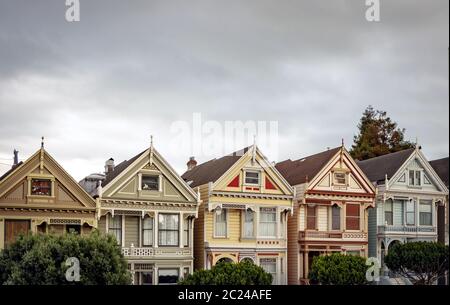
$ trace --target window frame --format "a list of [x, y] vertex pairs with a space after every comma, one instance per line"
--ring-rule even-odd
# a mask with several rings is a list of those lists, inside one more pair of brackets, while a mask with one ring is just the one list
[[[410, 169], [408, 171], [408, 186], [418, 188], [423, 186], [422, 170]], [[412, 178], [412, 182], [411, 184], [411, 180]]]
[[190, 245], [190, 222], [189, 218], [184, 218], [183, 221], [183, 247], [189, 247]]
[[[384, 214], [385, 224], [393, 226], [393, 210], [394, 204], [392, 200], [387, 200], [384, 205]], [[390, 213], [390, 224], [388, 220], [387, 222], [387, 216], [386, 218], [387, 213]], [[390, 211], [386, 210], [386, 208], [390, 203]]]
[[[141, 218], [141, 241], [142, 247], [153, 247], [155, 242], [154, 239], [154, 227], [155, 229], [154, 217], [149, 216], [145, 216], [142, 220]], [[145, 234], [143, 233], [146, 231], [151, 231], [150, 237], [151, 235], [151, 241], [152, 241], [150, 245], [146, 245], [144, 241], [145, 240], [144, 238]], [[145, 228], [145, 221], [148, 219], [150, 219], [151, 227], [151, 229], [147, 228]]]
[[[52, 197], [53, 195], [53, 181], [51, 178], [41, 177], [31, 177], [30, 182], [30, 195], [33, 196], [48, 197]], [[48, 188], [49, 194], [39, 194], [33, 193], [33, 182], [36, 182], [48, 182], [49, 184]]]
[[[317, 205], [311, 206], [307, 205], [305, 211], [306, 221], [306, 225], [305, 229], [308, 230], [316, 230], [318, 229], [317, 222], [317, 216], [318, 210]], [[313, 218], [314, 220], [314, 228], [310, 228], [309, 225], [309, 218]], [[309, 209], [314, 209], [314, 216], [310, 216]]]
[[[342, 209], [339, 205], [335, 204], [331, 206], [331, 218], [330, 216], [331, 222], [331, 230], [334, 231], [341, 231], [342, 223], [341, 225], [342, 213]], [[335, 219], [336, 215], [333, 214], [333, 211], [337, 211], [339, 212], [338, 219], [338, 228], [334, 228], [335, 223]]]
[[[258, 229], [258, 237], [267, 238], [276, 238], [277, 236], [278, 230], [277, 225], [278, 221], [277, 216], [277, 211], [276, 207], [260, 207], [259, 210]], [[272, 235], [265, 235], [261, 234], [262, 223], [263, 224], [274, 224], [274, 234]], [[264, 209], [269, 210], [270, 208], [271, 212], [270, 213], [275, 215], [274, 221], [262, 221], [261, 213], [262, 214], [263, 214], [262, 210]], [[266, 213], [268, 212], [263, 212]]]
[[[180, 272], [179, 268], [158, 268], [158, 274], [157, 272], [158, 281], [158, 285], [171, 285], [176, 285], [178, 281], [180, 278]], [[178, 277], [176, 282], [174, 283], [163, 283], [161, 284], [160, 279], [160, 271], [162, 271], [163, 270], [176, 270], [177, 275]]]
[[[124, 246], [122, 242], [123, 240], [123, 215], [114, 215], [108, 214], [108, 224], [107, 226], [108, 234], [112, 234], [111, 233], [111, 231], [115, 233], [112, 233], [118, 240], [118, 243], [119, 246]], [[120, 222], [120, 228], [118, 227], [111, 227], [111, 224], [116, 217], [120, 219], [119, 224]], [[121, 232], [120, 233], [120, 238], [118, 239], [117, 236], [117, 231]]]
[[[228, 211], [227, 209], [222, 208], [219, 215], [216, 211], [212, 212], [214, 213], [214, 230], [213, 235], [214, 233], [214, 238], [228, 238], [228, 222], [229, 218]], [[218, 220], [217, 222], [217, 217], [222, 215], [223, 213], [225, 216], [225, 220], [223, 221], [225, 224], [225, 234], [223, 235], [218, 235], [217, 232], [217, 226]], [[219, 222], [222, 223], [222, 221]]]
[[[422, 226], [433, 226], [433, 207], [432, 200], [420, 200], [419, 203], [419, 225]], [[428, 214], [429, 216], [430, 223], [428, 224], [423, 224], [422, 221], [422, 215], [424, 214]], [[428, 212], [422, 212], [421, 210], [421, 206], [429, 206], [430, 211]]]
[[[346, 203], [345, 223], [345, 230], [348, 231], [361, 231], [361, 219], [362, 215], [361, 210], [361, 205], [357, 203]], [[355, 219], [357, 218], [358, 220], [358, 228], [356, 229], [350, 229], [349, 230], [347, 221], [350, 219]], [[348, 208], [351, 206], [356, 206], [358, 207], [357, 212], [358, 210], [358, 216], [352, 216], [354, 215], [349, 216], [348, 213]]]
[[[244, 184], [247, 185], [256, 186], [260, 186], [261, 184], [261, 172], [256, 170], [245, 170], [244, 173]], [[247, 174], [250, 174], [248, 173], [253, 174], [257, 174], [257, 178], [258, 179], [257, 183], [247, 182]], [[252, 177], [254, 178], [249, 178], [252, 179], [256, 179], [256, 178]]]
[[[176, 213], [158, 213], [158, 246], [161, 247], [179, 247], [180, 245], [180, 214]], [[178, 225], [176, 229], [161, 229], [161, 225], [160, 220], [159, 222], [161, 216], [171, 216], [177, 216], [178, 220]], [[161, 233], [165, 233], [167, 232], [176, 232], [177, 236], [177, 243], [172, 245], [170, 244], [162, 244], [161, 241]]]
[[[140, 189], [143, 191], [160, 191], [161, 187], [160, 183], [161, 183], [160, 175], [156, 174], [147, 173], [143, 173], [141, 174], [140, 185]], [[156, 178], [156, 189], [145, 189], [143, 186], [145, 177], [150, 178]]]
[[[255, 238], [255, 224], [256, 212], [250, 209], [247, 209], [242, 212], [243, 219], [242, 224], [242, 237], [246, 239], [251, 239]], [[252, 234], [250, 235], [246, 235], [247, 229], [246, 231], [247, 225], [251, 222], [247, 222], [247, 213], [251, 213], [252, 215], [251, 228], [252, 226]]]
[[[408, 200], [406, 201], [405, 212], [405, 224], [408, 226], [415, 226], [416, 224], [416, 204], [415, 200]], [[413, 218], [412, 216], [413, 221], [414, 222], [410, 223], [408, 221], [408, 214], [411, 214], [412, 212]], [[413, 207], [412, 211], [408, 211], [408, 204], [411, 204], [412, 208]]]
[[[259, 260], [259, 266], [264, 269], [265, 272], [272, 274], [272, 285], [277, 283], [278, 267], [278, 259], [273, 257], [261, 257]], [[266, 270], [263, 266], [264, 264], [268, 262], [268, 261], [272, 261], [271, 263], [275, 265], [275, 272], [270, 272]]]
[[[340, 186], [347, 186], [347, 173], [343, 171], [334, 171], [333, 174], [333, 185]], [[343, 175], [344, 182], [342, 183], [336, 181], [338, 181], [336, 177], [336, 175]]]

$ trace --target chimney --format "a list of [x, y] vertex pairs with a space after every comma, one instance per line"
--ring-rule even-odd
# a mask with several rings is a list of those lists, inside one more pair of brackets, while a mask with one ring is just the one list
[[114, 169], [115, 165], [114, 164], [114, 160], [115, 159], [112, 158], [108, 159], [105, 163], [105, 174], [107, 174], [111, 173]]
[[14, 150], [14, 158], [13, 167], [17, 166], [19, 162], [18, 159], [18, 152], [15, 148]]
[[196, 161], [194, 156], [193, 156], [191, 157], [190, 157], [188, 162], [187, 163], [187, 169], [188, 171], [192, 169], [197, 165], [197, 161]]

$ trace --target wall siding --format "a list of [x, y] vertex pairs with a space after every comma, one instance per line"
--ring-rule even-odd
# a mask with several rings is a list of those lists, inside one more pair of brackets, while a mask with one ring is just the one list
[[298, 236], [299, 226], [299, 204], [295, 202], [294, 206], [293, 215], [288, 217], [288, 245], [287, 243], [288, 249], [288, 259], [287, 263], [288, 279], [288, 284], [299, 284], [298, 262], [299, 250]]

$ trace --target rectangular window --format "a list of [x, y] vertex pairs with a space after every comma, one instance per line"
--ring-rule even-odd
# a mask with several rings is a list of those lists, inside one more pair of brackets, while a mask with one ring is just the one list
[[179, 269], [159, 269], [158, 272], [158, 283], [161, 285], [172, 285], [177, 284], [179, 277]]
[[5, 246], [7, 246], [12, 243], [16, 241], [17, 237], [22, 234], [27, 235], [30, 230], [30, 221], [28, 220], [5, 220], [4, 227], [4, 238]]
[[263, 258], [261, 259], [260, 260], [260, 268], [261, 266], [264, 270], [272, 275], [272, 284], [276, 283], [277, 269], [277, 262], [275, 258]]
[[122, 243], [122, 216], [118, 215], [112, 217], [112, 215], [109, 215], [108, 224], [108, 233], [111, 234], [116, 237], [118, 244], [121, 245]]
[[141, 189], [144, 190], [159, 190], [159, 176], [154, 176], [144, 175], [142, 176]]
[[52, 181], [48, 179], [32, 179], [31, 182], [31, 195], [51, 196], [51, 185]]
[[216, 211], [215, 216], [215, 237], [226, 237], [227, 235], [227, 211], [226, 209], [222, 209], [219, 214]]
[[158, 246], [179, 246], [179, 214], [158, 214]]
[[346, 204], [346, 229], [349, 230], [359, 230], [360, 228], [360, 205], [358, 204]]
[[317, 219], [316, 212], [316, 208], [315, 206], [311, 207], [312, 206], [307, 206], [307, 229], [310, 230], [315, 230], [316, 228], [316, 217]]
[[340, 206], [334, 205], [332, 207], [332, 230], [340, 230], [341, 218], [340, 214], [341, 210]]
[[334, 175], [334, 184], [341, 185], [345, 185], [346, 183], [346, 174], [341, 172], [335, 172]]
[[248, 184], [259, 185], [260, 177], [260, 173], [258, 172], [245, 172], [245, 183]]
[[419, 170], [409, 170], [409, 185], [412, 186], [421, 186], [421, 171]]
[[390, 200], [385, 202], [385, 223], [388, 225], [393, 225], [393, 202]]
[[140, 280], [141, 285], [153, 285], [153, 273], [151, 272], [140, 272], [140, 274], [141, 282]]
[[431, 201], [421, 200], [419, 206], [419, 216], [420, 220], [419, 224], [422, 225], [431, 226], [432, 224], [432, 205]]
[[243, 236], [249, 238], [254, 237], [254, 212], [251, 210], [246, 210], [244, 213], [244, 229]]
[[408, 200], [406, 203], [406, 224], [409, 225], [415, 225], [415, 202], [412, 200]]
[[276, 209], [274, 208], [260, 208], [259, 233], [259, 235], [265, 237], [275, 237], [276, 235]]
[[183, 246], [185, 247], [189, 247], [189, 222], [190, 224], [189, 219], [184, 219], [183, 228]]
[[81, 226], [79, 225], [66, 225], [66, 232], [69, 233], [73, 233], [80, 234], [81, 232]]
[[153, 218], [151, 217], [146, 216], [142, 221], [142, 245], [145, 247], [149, 247], [153, 245]]

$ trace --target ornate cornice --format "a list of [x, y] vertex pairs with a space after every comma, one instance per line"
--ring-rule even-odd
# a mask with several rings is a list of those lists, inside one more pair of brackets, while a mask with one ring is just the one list
[[261, 199], [270, 199], [289, 200], [293, 200], [293, 195], [284, 195], [270, 194], [264, 193], [266, 194], [255, 193], [233, 192], [223, 192], [214, 191], [210, 192], [209, 196], [213, 196], [231, 198], [240, 198]]

